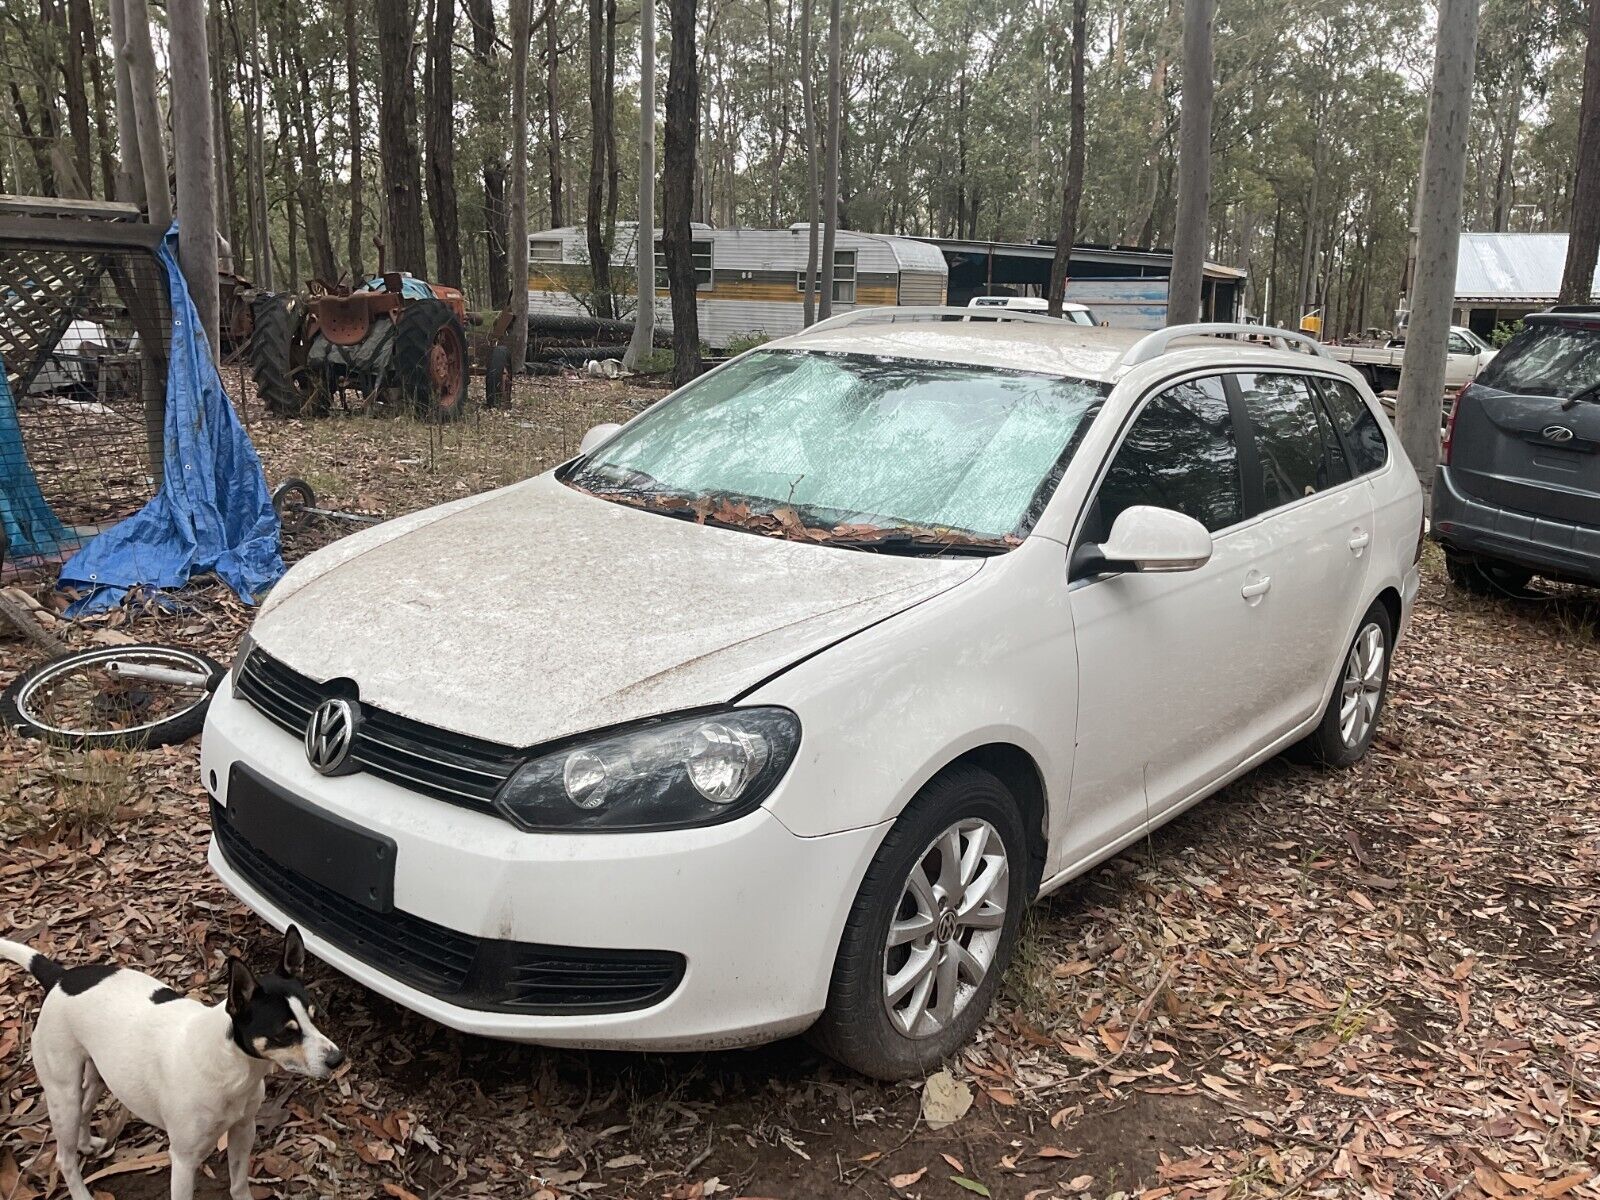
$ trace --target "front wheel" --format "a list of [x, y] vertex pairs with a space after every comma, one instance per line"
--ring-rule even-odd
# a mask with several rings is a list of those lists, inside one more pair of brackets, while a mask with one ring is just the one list
[[1318, 726], [1301, 745], [1307, 758], [1326, 766], [1348, 767], [1359, 761], [1369, 751], [1387, 694], [1387, 682], [1394, 639], [1393, 622], [1382, 602], [1375, 602], [1363, 616], [1345, 656], [1338, 681]]
[[998, 778], [980, 768], [965, 766], [952, 769], [931, 782], [896, 821], [868, 869], [846, 925], [831, 981], [828, 1006], [809, 1036], [824, 1052], [864, 1075], [889, 1081], [926, 1073], [971, 1039], [985, 1016], [1011, 957], [1027, 898], [1027, 840], [1015, 800]]

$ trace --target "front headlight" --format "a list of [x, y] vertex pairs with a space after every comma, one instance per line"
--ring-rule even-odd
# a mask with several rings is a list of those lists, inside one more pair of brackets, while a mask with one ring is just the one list
[[772, 791], [793, 760], [801, 738], [798, 718], [786, 709], [750, 707], [664, 720], [536, 757], [518, 768], [498, 793], [495, 806], [514, 823], [528, 830], [584, 830], [607, 831], [681, 828], [727, 821], [752, 810]]
[[253, 639], [248, 631], [237, 645], [237, 649], [229, 667], [230, 695], [237, 695], [239, 679], [244, 664], [253, 648]]

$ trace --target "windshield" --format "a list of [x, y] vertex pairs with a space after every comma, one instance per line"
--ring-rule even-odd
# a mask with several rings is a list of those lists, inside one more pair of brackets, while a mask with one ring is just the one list
[[1483, 386], [1506, 392], [1531, 395], [1567, 397], [1600, 383], [1600, 325], [1540, 321], [1528, 323], [1489, 363], [1479, 375], [1478, 382]]
[[875, 356], [763, 350], [747, 355], [685, 387], [565, 472], [562, 481], [609, 499], [782, 536], [893, 549], [897, 543], [924, 542], [1001, 550], [1015, 544], [1036, 519], [1109, 388], [1101, 383], [980, 367]]
[[1477, 352], [1491, 351], [1494, 349], [1486, 341], [1470, 329], [1462, 327], [1459, 332]]

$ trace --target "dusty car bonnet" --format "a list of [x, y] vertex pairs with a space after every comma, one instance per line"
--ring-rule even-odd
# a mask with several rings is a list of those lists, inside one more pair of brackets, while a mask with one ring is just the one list
[[314, 680], [350, 678], [367, 704], [454, 731], [518, 747], [674, 710], [726, 701], [811, 652], [970, 578], [982, 565], [978, 558], [912, 558], [808, 545], [683, 521], [609, 502], [569, 489], [546, 474], [342, 560], [263, 612], [253, 633], [262, 649]]

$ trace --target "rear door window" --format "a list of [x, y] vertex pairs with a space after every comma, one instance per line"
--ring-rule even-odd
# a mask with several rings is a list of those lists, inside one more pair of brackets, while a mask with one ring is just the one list
[[1220, 377], [1208, 377], [1176, 385], [1152, 399], [1144, 406], [1114, 457], [1099, 490], [1095, 512], [1090, 514], [1090, 527], [1099, 525], [1093, 540], [1103, 540], [1118, 514], [1130, 506], [1147, 505], [1175, 510], [1192, 517], [1214, 532], [1242, 520], [1239, 458], [1230, 408]]
[[1600, 325], [1539, 321], [1529, 323], [1485, 366], [1477, 381], [1484, 386], [1505, 392], [1529, 395], [1568, 397], [1600, 383]]
[[1330, 454], [1331, 431], [1321, 413], [1308, 379], [1297, 375], [1270, 373], [1242, 373], [1237, 376], [1244, 411], [1252, 436], [1255, 461], [1251, 483], [1257, 483], [1262, 511], [1274, 509], [1347, 480], [1350, 475], [1342, 454]]
[[1381, 426], [1373, 412], [1353, 386], [1344, 381], [1323, 378], [1318, 380], [1329, 411], [1351, 457], [1355, 474], [1359, 475], [1378, 470], [1388, 461], [1388, 445]]

